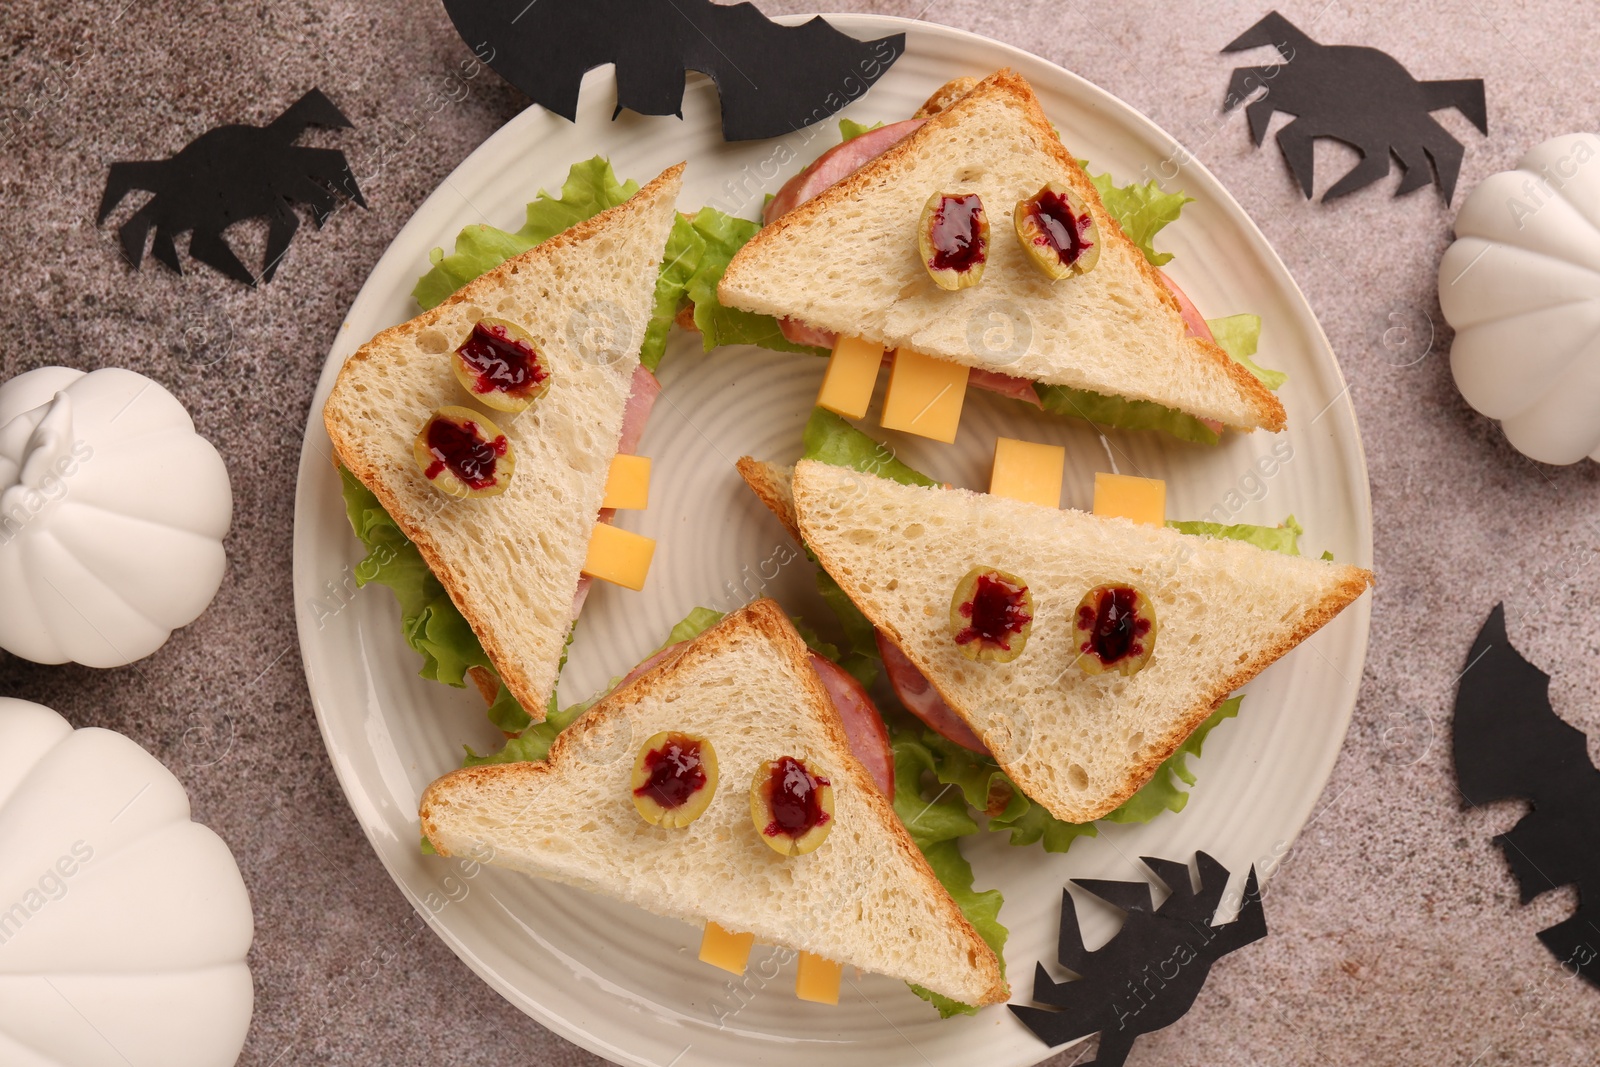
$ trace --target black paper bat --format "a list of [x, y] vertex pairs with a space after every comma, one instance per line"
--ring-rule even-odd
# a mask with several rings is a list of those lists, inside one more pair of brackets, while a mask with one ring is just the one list
[[342, 197], [367, 206], [342, 151], [294, 144], [307, 126], [350, 127], [351, 123], [318, 89], [312, 89], [267, 126], [225, 125], [208, 130], [167, 160], [112, 163], [96, 222], [102, 223], [132, 189], [154, 193], [117, 231], [124, 255], [136, 270], [142, 262], [148, 233], [154, 228], [153, 255], [173, 270], [183, 273], [174, 239], [190, 231], [189, 255], [234, 279], [254, 287], [257, 279], [238, 259], [222, 234], [231, 223], [250, 218], [266, 218], [270, 224], [260, 281], [270, 281], [300, 224], [292, 204], [308, 204], [319, 228]]
[[1461, 680], [1455, 705], [1453, 746], [1458, 782], [1465, 804], [1471, 806], [1512, 798], [1531, 800], [1534, 808], [1509, 831], [1493, 839], [1502, 849], [1525, 904], [1551, 889], [1570, 884], [1578, 887], [1580, 905], [1570, 918], [1539, 933], [1539, 938], [1557, 958], [1600, 986], [1600, 792], [1600, 774], [1588, 756], [1586, 735], [1556, 715], [1548, 699], [1549, 676], [1522, 657], [1509, 643], [1503, 605], [1497, 605], [1478, 634]]
[[1486, 135], [1488, 126], [1482, 79], [1418, 81], [1393, 57], [1370, 47], [1321, 45], [1274, 11], [1225, 47], [1224, 53], [1270, 45], [1277, 48], [1283, 62], [1266, 67], [1243, 67], [1234, 69], [1223, 108], [1229, 111], [1261, 88], [1267, 90], [1245, 107], [1253, 144], [1260, 146], [1275, 111], [1296, 116], [1276, 137], [1291, 172], [1309, 200], [1313, 190], [1313, 139], [1334, 138], [1355, 147], [1362, 160], [1323, 194], [1325, 202], [1377, 182], [1389, 173], [1391, 152], [1405, 171], [1396, 196], [1420, 188], [1435, 178], [1446, 203], [1452, 198], [1464, 153], [1462, 147], [1429, 113], [1454, 107]]
[[507, 81], [552, 112], [574, 120], [582, 77], [591, 68], [614, 62], [617, 82], [617, 113], [626, 108], [644, 115], [681, 115], [685, 69], [697, 70], [713, 78], [721, 97], [723, 136], [728, 142], [782, 136], [832, 115], [868, 89], [904, 51], [904, 33], [866, 42], [848, 36], [818, 17], [794, 28], [774, 24], [749, 3], [723, 5], [704, 0], [444, 0], [444, 5], [462, 38]]
[[1170, 1026], [1190, 1009], [1216, 960], [1267, 935], [1267, 927], [1254, 868], [1248, 873], [1242, 905], [1236, 920], [1221, 926], [1211, 926], [1230, 872], [1207, 853], [1196, 852], [1201, 888], [1193, 889], [1188, 864], [1145, 856], [1141, 859], [1172, 892], [1168, 899], [1155, 910], [1148, 883], [1074, 879], [1075, 884], [1127, 913], [1121, 929], [1108, 943], [1093, 951], [1085, 950], [1071, 894], [1063, 890], [1058, 953], [1060, 964], [1080, 976], [1079, 980], [1058, 983], [1037, 963], [1033, 999], [1062, 1009], [1054, 1011], [1019, 1004], [1008, 1006], [1035, 1035], [1052, 1047], [1099, 1032], [1098, 1059], [1081, 1067], [1121, 1067], [1137, 1036]]

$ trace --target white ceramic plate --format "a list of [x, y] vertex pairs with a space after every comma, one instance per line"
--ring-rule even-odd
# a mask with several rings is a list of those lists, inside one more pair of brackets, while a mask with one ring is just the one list
[[[493, 988], [556, 1033], [622, 1064], [1033, 1064], [1049, 1054], [1002, 1006], [946, 1022], [900, 983], [872, 975], [848, 981], [838, 1008], [805, 1004], [792, 997], [793, 963], [758, 949], [742, 983], [695, 960], [700, 930], [572, 889], [419, 854], [417, 800], [428, 782], [457, 765], [464, 742], [486, 751], [496, 740], [476, 696], [417, 678], [418, 659], [402, 642], [394, 599], [381, 587], [355, 594], [348, 574], [362, 553], [347, 524], [319, 412], [339, 366], [366, 338], [416, 312], [409, 294], [432, 249], [476, 221], [514, 228], [537, 188], [557, 189], [571, 162], [604, 153], [621, 176], [644, 180], [687, 158], [683, 208], [712, 203], [753, 216], [764, 194], [838, 138], [832, 120], [779, 142], [722, 143], [715, 92], [706, 78], [691, 77], [683, 118], [611, 117], [615, 85], [608, 68], [587, 78], [575, 125], [532, 106], [477, 149], [420, 208], [372, 271], [331, 350], [308, 420], [297, 493], [294, 566], [299, 629], [308, 682], [331, 759], [356, 815], [393, 878], [445, 940]], [[1335, 359], [1304, 298], [1256, 227], [1210, 174], [1191, 161], [1174, 182], [1197, 200], [1159, 240], [1176, 257], [1167, 268], [1208, 316], [1251, 310], [1264, 318], [1261, 362], [1287, 371], [1288, 434], [1232, 436], [1215, 449], [1186, 445], [1153, 433], [1098, 435], [1092, 428], [973, 391], [954, 447], [906, 437], [892, 441], [911, 465], [956, 484], [982, 489], [997, 434], [1065, 444], [1069, 455], [1066, 506], [1090, 507], [1093, 471], [1108, 468], [1168, 479], [1170, 516], [1275, 523], [1292, 512], [1306, 527], [1305, 550], [1370, 563], [1370, 504], [1361, 443]], [[676, 333], [660, 374], [664, 389], [640, 448], [655, 461], [651, 507], [619, 522], [660, 542], [646, 591], [600, 586], [590, 595], [561, 685], [564, 703], [590, 695], [639, 660], [695, 604], [729, 609], [764, 591], [801, 614], [822, 618], [805, 558], [780, 569], [771, 560], [788, 538], [737, 478], [732, 462], [743, 454], [792, 462], [824, 369], [823, 360], [743, 348], [701, 354], [697, 339]], [[1004, 890], [1008, 973], [1024, 998], [1036, 959], [1053, 968], [1061, 887], [1072, 877], [1144, 878], [1138, 855], [1183, 858], [1202, 848], [1232, 868], [1236, 890], [1252, 862], [1272, 868], [1316, 805], [1349, 723], [1365, 653], [1369, 611], [1366, 598], [1250, 685], [1242, 713], [1209, 741], [1188, 809], [1145, 825], [1112, 827], [1061, 856], [1007, 845], [1002, 835], [966, 839], [979, 886]], [[864, 121], [905, 119], [946, 79], [1011, 66], [1024, 73], [1072, 149], [1124, 182], [1181, 157], [1174, 141], [1124, 103], [1040, 58], [960, 31], [893, 18], [829, 16], [859, 39], [906, 31], [907, 54], [844, 114]], [[1084, 930], [1092, 945], [1112, 934], [1116, 913], [1088, 903]], [[1276, 446], [1293, 454], [1268, 478], [1255, 465]]]

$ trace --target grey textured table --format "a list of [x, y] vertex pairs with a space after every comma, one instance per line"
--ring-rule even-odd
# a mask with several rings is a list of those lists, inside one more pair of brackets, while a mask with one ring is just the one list
[[[0, 377], [48, 363], [131, 366], [174, 390], [227, 460], [237, 500], [226, 581], [212, 609], [147, 661], [110, 672], [0, 660], [0, 692], [52, 704], [75, 722], [123, 730], [169, 764], [189, 789], [195, 813], [233, 846], [254, 900], [256, 1015], [242, 1064], [598, 1063], [504, 1004], [427, 930], [380, 868], [338, 789], [312, 715], [294, 633], [289, 563], [294, 472], [314, 381], [342, 315], [390, 238], [447, 172], [524, 104], [491, 73], [452, 87], [448, 76], [469, 54], [436, 1], [280, 0], [251, 4], [7, 0], [0, 12], [0, 235], [7, 253], [0, 265]], [[858, 6], [945, 22], [1034, 50], [1113, 92], [1154, 118], [1219, 175], [1266, 232], [1317, 311], [1349, 380], [1371, 467], [1378, 576], [1371, 648], [1354, 724], [1318, 811], [1268, 889], [1272, 937], [1219, 965], [1190, 1018], [1139, 1043], [1130, 1063], [1225, 1065], [1343, 1062], [1592, 1064], [1600, 1054], [1600, 993], [1566, 977], [1533, 934], [1568, 914], [1574, 896], [1564, 889], [1522, 908], [1490, 837], [1517, 819], [1516, 804], [1462, 813], [1448, 760], [1448, 712], [1468, 644], [1492, 603], [1506, 600], [1513, 641], [1553, 675], [1556, 708], [1600, 745], [1600, 622], [1595, 514], [1600, 467], [1545, 468], [1523, 459], [1454, 393], [1433, 280], [1452, 217], [1432, 189], [1392, 200], [1399, 176], [1328, 206], [1303, 201], [1273, 147], [1251, 150], [1241, 117], [1219, 112], [1232, 61], [1217, 50], [1266, 11], [1267, 4], [915, 2]], [[273, 283], [251, 292], [201, 267], [181, 279], [152, 263], [133, 275], [93, 216], [109, 161], [163, 155], [219, 121], [265, 121], [313, 84], [331, 94], [357, 127], [336, 140], [352, 157], [372, 210], [340, 212], [321, 233], [305, 226]], [[1486, 77], [1492, 134], [1486, 140], [1453, 112], [1441, 120], [1468, 146], [1461, 192], [1545, 137], [1591, 127], [1600, 93], [1589, 76], [1600, 30], [1575, 1], [1497, 7], [1450, 0], [1378, 6], [1315, 0], [1282, 11], [1322, 41], [1384, 46], [1421, 77]], [[1351, 151], [1318, 144], [1319, 190], [1355, 159]], [[249, 229], [242, 258], [258, 261], [264, 233]], [[763, 2], [769, 12], [813, 7]]]

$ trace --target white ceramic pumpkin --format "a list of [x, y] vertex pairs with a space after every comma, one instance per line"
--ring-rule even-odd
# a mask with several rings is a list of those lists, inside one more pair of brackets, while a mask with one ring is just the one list
[[1462, 206], [1455, 223], [1456, 238], [1441, 262], [1438, 282], [1442, 314], [1457, 331], [1451, 354], [1452, 371], [1461, 394], [1477, 411], [1498, 420], [1512, 445], [1533, 459], [1560, 465], [1600, 456], [1600, 136], [1583, 132], [1548, 140], [1528, 152], [1514, 170], [1493, 174], [1474, 189]]
[[253, 1011], [253, 984], [244, 958], [254, 936], [249, 896], [229, 849], [213, 831], [192, 821], [184, 787], [160, 762], [122, 734], [95, 728], [76, 730], [54, 711], [30, 702], [0, 697], [0, 1047], [0, 1064], [19, 1067], [221, 1067], [236, 1063]]
[[232, 498], [227, 471], [218, 453], [196, 430], [184, 406], [157, 382], [128, 370], [109, 368], [86, 373], [57, 366], [29, 371], [0, 385], [0, 647], [38, 663], [76, 662], [97, 667], [121, 666], [149, 655], [208, 606], [220, 586], [226, 562], [222, 542], [231, 522]]

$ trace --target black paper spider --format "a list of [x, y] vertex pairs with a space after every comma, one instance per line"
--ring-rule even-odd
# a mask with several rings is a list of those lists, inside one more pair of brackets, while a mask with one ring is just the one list
[[1313, 141], [1317, 138], [1334, 138], [1355, 147], [1363, 159], [1323, 194], [1326, 202], [1378, 181], [1389, 173], [1391, 152], [1405, 170], [1396, 196], [1427, 185], [1437, 170], [1437, 182], [1446, 203], [1452, 198], [1464, 153], [1462, 147], [1429, 113], [1453, 107], [1486, 134], [1488, 130], [1482, 79], [1417, 81], [1397, 60], [1370, 47], [1321, 45], [1273, 11], [1222, 50], [1232, 52], [1270, 45], [1277, 47], [1283, 62], [1266, 67], [1243, 67], [1234, 69], [1223, 109], [1230, 110], [1264, 87], [1266, 91], [1245, 107], [1253, 144], [1260, 146], [1275, 111], [1296, 116], [1276, 137], [1291, 172], [1308, 200], [1313, 192]]
[[254, 286], [257, 280], [232, 251], [223, 234], [228, 226], [243, 219], [266, 218], [270, 225], [260, 281], [270, 281], [300, 224], [292, 204], [308, 204], [319, 228], [344, 196], [365, 208], [366, 204], [344, 154], [339, 150], [301, 146], [294, 143], [307, 126], [350, 127], [351, 123], [318, 89], [312, 89], [267, 126], [225, 125], [208, 130], [167, 160], [112, 163], [96, 222], [102, 223], [132, 189], [154, 193], [117, 231], [122, 251], [135, 270], [142, 264], [148, 232], [154, 228], [152, 255], [176, 272], [183, 273], [174, 239], [189, 230], [189, 254], [235, 280]]
[[1096, 951], [1085, 950], [1071, 894], [1063, 891], [1058, 953], [1060, 964], [1080, 976], [1079, 980], [1059, 983], [1051, 979], [1041, 963], [1036, 965], [1033, 999], [1062, 1009], [1054, 1011], [1023, 1005], [1008, 1006], [1033, 1033], [1052, 1047], [1099, 1032], [1100, 1042], [1097, 1059], [1080, 1067], [1121, 1067], [1137, 1037], [1172, 1024], [1189, 1010], [1217, 959], [1266, 936], [1267, 929], [1254, 867], [1247, 877], [1243, 902], [1236, 920], [1221, 926], [1211, 926], [1230, 872], [1208, 854], [1196, 852], [1201, 889], [1194, 891], [1187, 864], [1151, 857], [1140, 858], [1172, 892], [1159, 909], [1154, 909], [1149, 883], [1074, 879], [1075, 884], [1127, 913], [1120, 931]]

